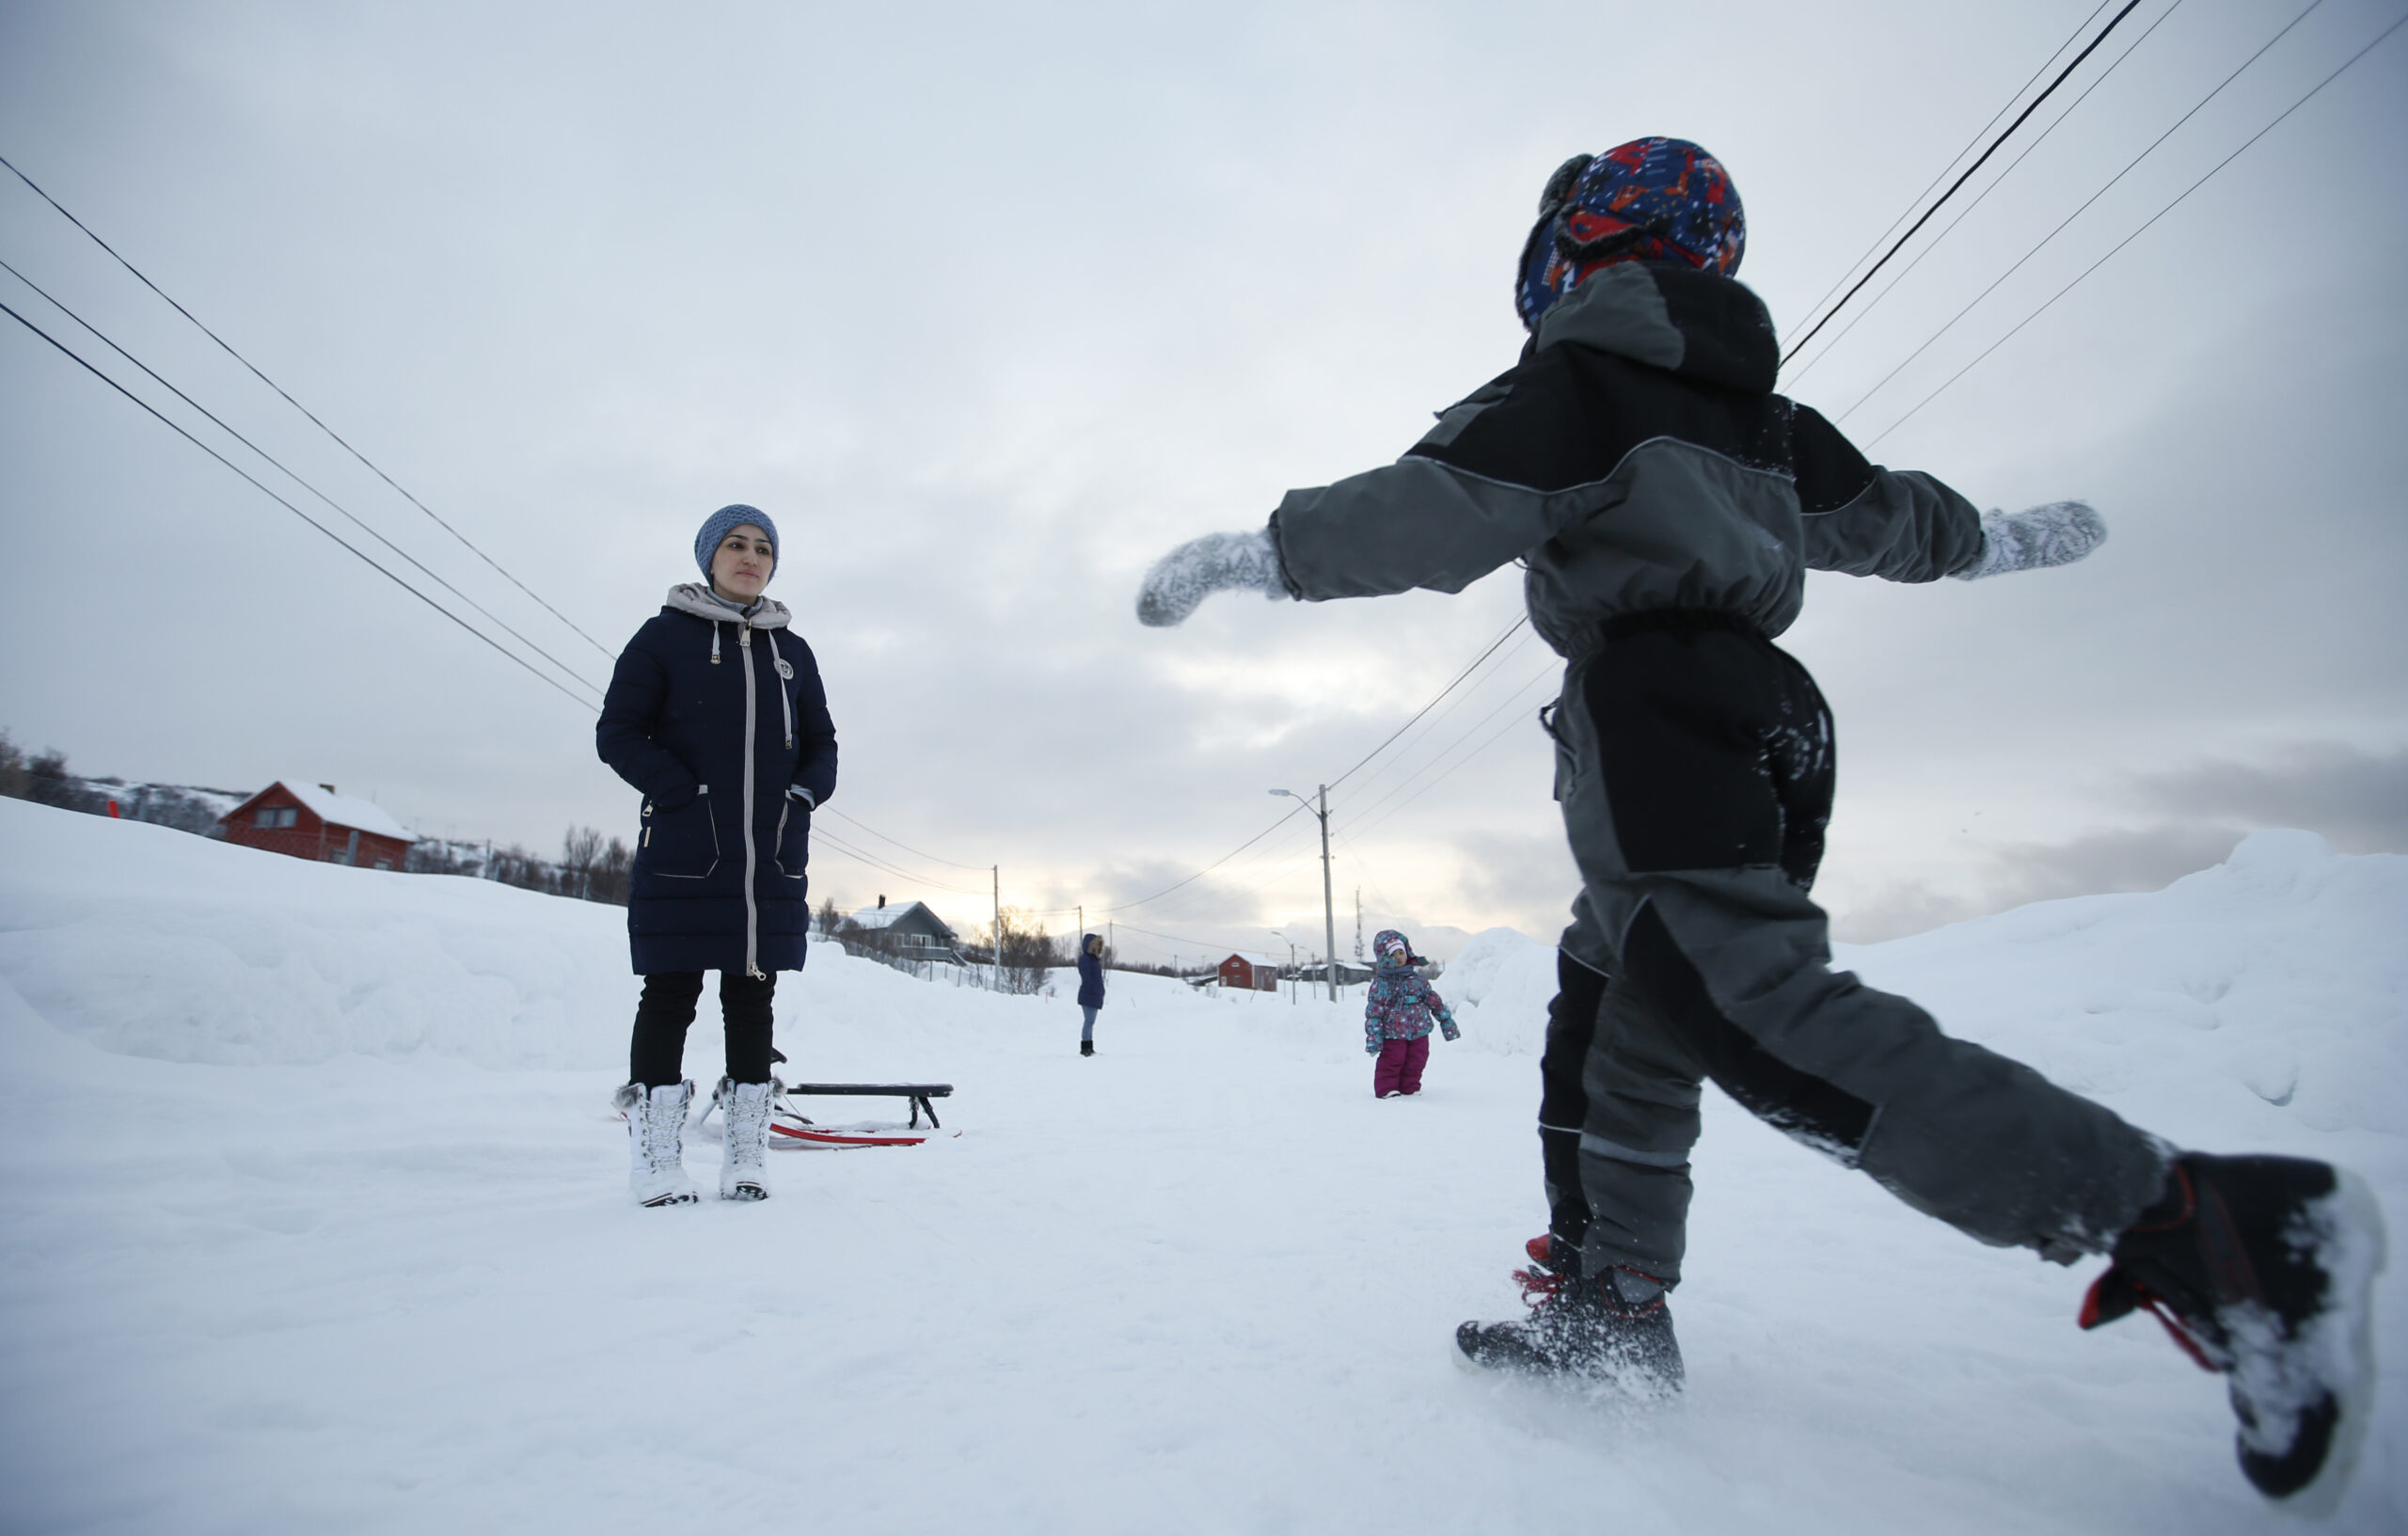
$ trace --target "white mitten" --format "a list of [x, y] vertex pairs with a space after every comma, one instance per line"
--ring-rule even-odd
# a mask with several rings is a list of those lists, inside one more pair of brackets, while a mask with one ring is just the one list
[[2107, 527], [2099, 514], [2087, 503], [2076, 500], [2049, 503], [2013, 514], [1993, 510], [1981, 517], [1984, 543], [1978, 557], [1968, 568], [1953, 573], [1957, 578], [1971, 580], [2014, 571], [2064, 565], [2081, 560], [2107, 539]]
[[1183, 544], [1157, 563], [1147, 575], [1138, 596], [1137, 614], [1142, 625], [1160, 628], [1179, 625], [1212, 592], [1228, 588], [1257, 589], [1275, 600], [1290, 595], [1281, 576], [1278, 556], [1266, 530], [1246, 532], [1212, 534]]

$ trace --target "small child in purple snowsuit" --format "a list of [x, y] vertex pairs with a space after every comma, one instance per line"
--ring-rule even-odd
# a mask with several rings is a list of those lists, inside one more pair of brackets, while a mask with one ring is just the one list
[[1366, 1010], [1366, 1051], [1377, 1056], [1374, 1073], [1374, 1095], [1383, 1099], [1418, 1094], [1429, 1050], [1429, 1037], [1434, 1021], [1449, 1041], [1458, 1039], [1460, 1032], [1443, 1000], [1412, 968], [1428, 962], [1412, 953], [1404, 935], [1395, 930], [1382, 930], [1372, 942], [1377, 969], [1368, 991]]

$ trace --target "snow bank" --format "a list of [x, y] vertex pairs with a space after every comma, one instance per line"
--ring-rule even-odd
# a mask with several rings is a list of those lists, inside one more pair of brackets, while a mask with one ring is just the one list
[[2026, 1061], [2064, 1085], [2108, 1101], [2131, 1119], [2189, 1146], [2218, 1139], [2309, 1147], [2327, 1133], [2408, 1134], [2408, 857], [2337, 855], [2314, 832], [2260, 831], [2241, 842], [2225, 863], [2182, 879], [2162, 892], [2056, 900], [1864, 949], [1843, 946], [1835, 961], [1931, 1007], [1949, 1031]]
[[8, 799], [0, 802], [0, 975], [52, 1024], [118, 1053], [220, 1065], [317, 1063], [343, 1053], [456, 1055], [486, 1066], [600, 1066], [624, 1053], [627, 964], [623, 911], [456, 877], [420, 876], [315, 863], [139, 823], [71, 815]]
[[1547, 1006], [1556, 990], [1556, 949], [1513, 928], [1494, 926], [1472, 937], [1447, 969], [1438, 988], [1465, 1030], [1463, 1043], [1478, 1051], [1497, 1054], [1536, 1056], [1544, 1051]]
[[[1114, 975], [1092, 1059], [1078, 1057], [1074, 1006], [926, 983], [824, 946], [779, 989], [779, 1039], [803, 1078], [936, 1078], [949, 1137], [906, 1151], [780, 1152], [768, 1205], [641, 1211], [624, 1195], [624, 1133], [601, 1107], [621, 1071], [633, 993], [619, 911], [467, 880], [311, 865], [155, 829], [0, 800], [0, 1074], [19, 1109], [0, 1124], [0, 1471], [11, 1528], [139, 1533], [816, 1528], [1101, 1534], [1133, 1529], [1433, 1533], [1618, 1523], [1719, 1533], [2260, 1532], [2277, 1525], [2233, 1468], [2224, 1395], [2140, 1319], [2085, 1336], [2070, 1322], [2087, 1276], [1973, 1244], [1708, 1095], [1679, 1322], [1691, 1384], [1679, 1407], [1640, 1420], [1541, 1386], [1460, 1375], [1447, 1361], [1452, 1325], [1518, 1306], [1506, 1274], [1543, 1218], [1531, 1119], [1552, 952], [1506, 930], [1476, 936], [1440, 980], [1466, 1038], [1435, 1048], [1419, 1099], [1372, 1100], [1359, 1004], [1195, 993], [1164, 979]], [[2408, 1232], [2408, 859], [2337, 857], [2312, 838], [2269, 833], [2164, 893], [2052, 903], [1842, 956], [1842, 961], [2179, 1142], [2331, 1157], [2356, 1167]], [[2408, 1529], [2408, 1378], [2386, 1373], [2358, 1483], [2330, 1528], [2354, 1535]], [[2408, 1340], [2408, 1300], [2396, 1280], [2377, 1295], [2385, 1349]], [[716, 1030], [695, 1030], [687, 1069], [717, 1075]], [[688, 1160], [707, 1180], [717, 1148], [698, 1133]]]

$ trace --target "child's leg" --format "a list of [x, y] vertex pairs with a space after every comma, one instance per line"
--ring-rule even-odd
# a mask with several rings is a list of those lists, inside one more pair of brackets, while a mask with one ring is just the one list
[[1430, 1050], [1430, 1037], [1425, 1035], [1401, 1043], [1405, 1046], [1398, 1075], [1398, 1085], [1402, 1094], [1411, 1095], [1418, 1092]]
[[1384, 1098], [1392, 1092], [1401, 1091], [1400, 1079], [1407, 1042], [1392, 1038], [1384, 1040], [1375, 1062], [1373, 1085], [1375, 1096]]
[[[1577, 917], [1558, 953], [1559, 991], [1549, 1005], [1545, 1050], [1541, 1060], [1542, 1100], [1538, 1114], [1545, 1192], [1549, 1210], [1549, 1236], [1566, 1249], [1576, 1252], [1585, 1237], [1590, 1216], [1580, 1171], [1580, 1137], [1590, 1103], [1583, 1075], [1607, 985], [1607, 974], [1576, 958], [1576, 933], [1585, 919]], [[1575, 909], [1585, 915], [1589, 905], [1584, 896]]]
[[682, 1081], [682, 1049], [704, 983], [703, 972], [655, 973], [645, 975], [632, 1031], [630, 1081], [650, 1087], [672, 1085]]
[[1093, 1031], [1098, 1010], [1095, 1006], [1082, 1005], [1084, 1018], [1082, 1038], [1083, 1042], [1092, 1042]]
[[1678, 1028], [1626, 984], [1608, 986], [1596, 1017], [1594, 1044], [1585, 1065], [1586, 1114], [1577, 1142], [1579, 1177], [1587, 1223], [1581, 1244], [1585, 1268], [1590, 1250], [1611, 1264], [1634, 1270], [1668, 1286], [1678, 1281], [1686, 1244], [1686, 1215], [1692, 1195], [1688, 1154], [1700, 1132], [1701, 1069]]
[[721, 972], [721, 997], [724, 1021], [727, 1076], [736, 1084], [764, 1084], [770, 1081], [775, 973], [750, 978], [736, 971]]
[[[1861, 1167], [1910, 1204], [1991, 1243], [2032, 1246], [2057, 1258], [2104, 1250], [2161, 1192], [2165, 1169], [2162, 1146], [2101, 1107], [2055, 1086], [2026, 1067], [1944, 1035], [1919, 1006], [1829, 970], [1826, 917], [1805, 894], [1819, 857], [1830, 787], [1830, 726], [1820, 697], [1801, 667], [1765, 640], [1710, 622], [1626, 633], [1572, 665], [1558, 725], [1568, 759], [1561, 798], [1575, 856], [1604, 930], [1617, 937], [1623, 986], [1652, 1018], [1645, 1056], [1685, 1057], [1756, 1115], [1848, 1165]], [[1600, 1120], [1599, 1084], [1616, 1077], [1610, 1061], [1588, 1076], [1593, 1142], [1584, 1134], [1583, 1180], [1592, 1208], [1664, 1208], [1661, 1173], [1613, 1153], [1613, 1120]], [[1587, 1262], [1644, 1268], [1666, 1254], [1634, 1252], [1592, 1222]], [[1614, 1051], [1613, 1034], [1601, 1028], [1591, 1053]]]

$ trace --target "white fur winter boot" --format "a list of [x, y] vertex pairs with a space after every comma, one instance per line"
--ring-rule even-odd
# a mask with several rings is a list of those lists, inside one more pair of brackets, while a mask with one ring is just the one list
[[697, 1201], [698, 1192], [682, 1168], [682, 1134], [694, 1088], [690, 1081], [647, 1088], [633, 1081], [618, 1088], [612, 1100], [627, 1117], [631, 1158], [630, 1187], [636, 1198], [646, 1208]]
[[718, 1098], [723, 1113], [724, 1148], [719, 1193], [723, 1199], [761, 1200], [769, 1196], [765, 1176], [765, 1158], [772, 1093], [771, 1084], [735, 1084], [723, 1077], [718, 1087]]

